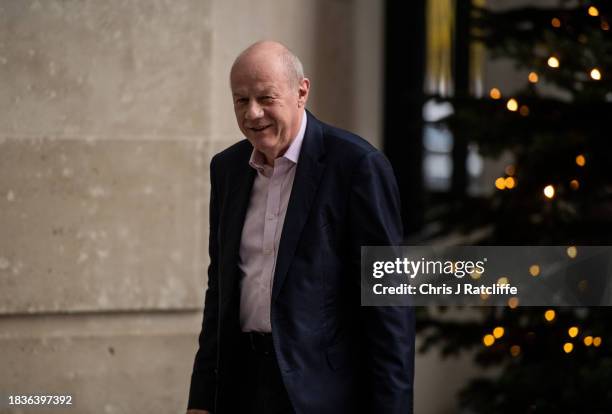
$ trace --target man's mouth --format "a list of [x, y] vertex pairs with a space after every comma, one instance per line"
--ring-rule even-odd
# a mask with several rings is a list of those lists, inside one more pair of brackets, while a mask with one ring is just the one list
[[251, 127], [249, 129], [256, 132], [260, 132], [270, 127], [272, 125], [263, 125], [265, 126]]

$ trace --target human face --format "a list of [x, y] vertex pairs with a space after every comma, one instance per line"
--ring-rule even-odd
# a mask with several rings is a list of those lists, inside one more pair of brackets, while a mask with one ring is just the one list
[[309, 81], [304, 79], [296, 85], [288, 80], [288, 76], [278, 61], [268, 60], [264, 62], [241, 62], [232, 70], [231, 79], [231, 85], [236, 118], [239, 128], [254, 147], [264, 155], [267, 164], [273, 165], [275, 159], [283, 155], [298, 132], [301, 124], [301, 119], [308, 93]]

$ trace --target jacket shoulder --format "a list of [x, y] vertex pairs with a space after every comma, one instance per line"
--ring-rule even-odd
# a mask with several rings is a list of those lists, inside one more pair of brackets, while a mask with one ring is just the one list
[[213, 156], [211, 162], [211, 168], [218, 166], [237, 165], [234, 163], [247, 162], [252, 151], [252, 146], [248, 140], [243, 139]]

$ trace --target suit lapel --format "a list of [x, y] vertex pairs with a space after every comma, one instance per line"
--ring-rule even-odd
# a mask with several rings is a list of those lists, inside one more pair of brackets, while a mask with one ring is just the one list
[[306, 112], [308, 117], [306, 130], [299, 157], [295, 176], [282, 231], [277, 258], [273, 283], [272, 300], [275, 300], [279, 293], [292, 261], [313, 201], [324, 169], [323, 157], [325, 153], [321, 125], [310, 113]]

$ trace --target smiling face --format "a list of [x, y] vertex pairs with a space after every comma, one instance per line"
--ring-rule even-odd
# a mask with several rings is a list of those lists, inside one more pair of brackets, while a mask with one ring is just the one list
[[304, 107], [308, 96], [309, 83], [308, 79], [292, 79], [286, 63], [276, 47], [268, 45], [249, 50], [239, 57], [232, 69], [230, 77], [235, 113], [239, 128], [254, 147], [264, 155], [268, 164], [273, 165], [273, 160], [284, 154], [299, 130]]

